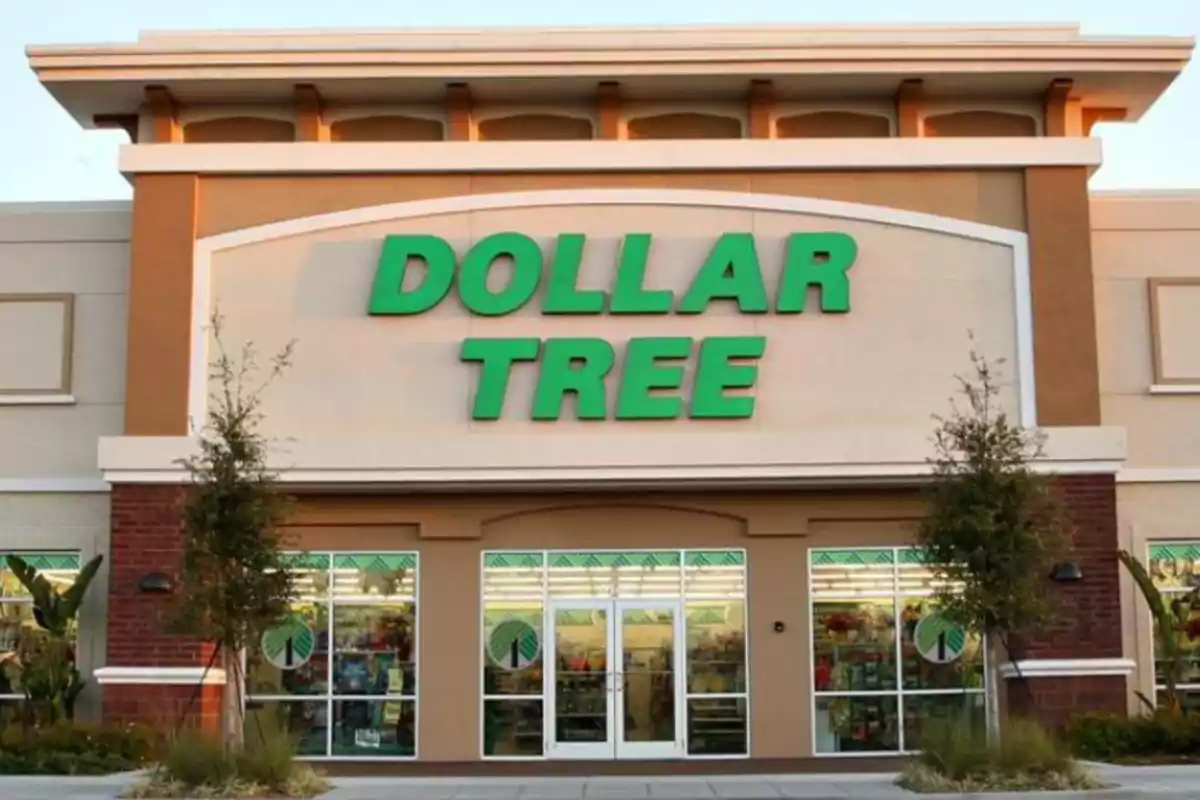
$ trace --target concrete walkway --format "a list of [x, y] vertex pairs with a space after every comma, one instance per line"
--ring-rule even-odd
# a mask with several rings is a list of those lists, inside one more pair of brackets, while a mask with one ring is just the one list
[[[546, 778], [334, 778], [335, 789], [322, 797], [328, 800], [656, 800], [762, 800], [766, 798], [796, 798], [806, 800], [833, 800], [922, 797], [896, 788], [893, 774], [809, 774], [803, 775], [746, 775], [742, 776]], [[1093, 765], [1097, 773], [1118, 788], [1092, 792], [998, 793], [983, 795], [934, 795], [937, 800], [964, 798], [995, 800], [1074, 800], [1088, 798], [1115, 800], [1197, 800], [1200, 796], [1200, 766], [1128, 767]], [[138, 774], [101, 777], [0, 777], [0, 797], [4, 800], [114, 800]]]

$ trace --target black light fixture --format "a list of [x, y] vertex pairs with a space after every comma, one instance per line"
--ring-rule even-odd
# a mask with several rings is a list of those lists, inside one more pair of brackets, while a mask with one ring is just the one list
[[170, 594], [173, 589], [173, 583], [170, 576], [161, 572], [153, 572], [143, 575], [138, 582], [138, 592], [144, 594]]
[[1069, 583], [1081, 581], [1083, 577], [1081, 569], [1077, 563], [1070, 561], [1056, 563], [1050, 573], [1050, 580], [1057, 583]]

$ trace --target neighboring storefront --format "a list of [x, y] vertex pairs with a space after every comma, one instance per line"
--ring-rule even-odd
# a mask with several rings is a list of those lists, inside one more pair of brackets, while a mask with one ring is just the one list
[[[744, 32], [659, 29], [631, 44], [623, 32], [475, 33], [448, 43], [427, 32], [339, 35], [156, 35], [113, 48], [33, 48], [29, 57], [43, 84], [85, 125], [124, 127], [134, 139], [120, 157], [135, 194], [128, 216], [128, 283], [107, 294], [81, 275], [0, 285], [0, 293], [37, 294], [45, 309], [0, 320], [60, 331], [46, 359], [83, 386], [121, 384], [103, 422], [69, 429], [98, 456], [75, 473], [107, 488], [107, 612], [81, 625], [81, 643], [104, 627], [92, 698], [110, 720], [213, 719], [222, 679], [203, 644], [164, 637], [159, 622], [180, 540], [177, 511], [192, 427], [207, 411], [215, 313], [228, 348], [252, 341], [264, 357], [294, 340], [294, 363], [264, 396], [262, 431], [279, 443], [274, 466], [298, 500], [286, 532], [299, 590], [293, 614], [248, 654], [250, 723], [288, 725], [308, 758], [537, 770], [542, 761], [659, 762], [680, 770], [912, 752], [927, 720], [957, 713], [988, 725], [987, 679], [1014, 674], [1006, 656], [939, 615], [930, 578], [913, 548], [933, 415], [944, 411], [973, 349], [1004, 363], [1003, 409], [1047, 434], [1045, 460], [1075, 521], [1080, 581], [1055, 587], [1063, 611], [1021, 664], [1036, 712], [1053, 722], [1080, 708], [1126, 709], [1149, 681], [1151, 642], [1114, 557], [1118, 545], [1144, 548], [1160, 576], [1192, 574], [1185, 532], [1150, 532], [1136, 507], [1159, 465], [1140, 447], [1147, 416], [1125, 398], [1154, 360], [1181, 405], [1191, 358], [1178, 345], [1194, 298], [1175, 272], [1128, 277], [1122, 200], [1089, 198], [1086, 181], [1101, 159], [1094, 123], [1139, 117], [1187, 62], [1190, 42], [1153, 38], [1119, 46], [1065, 29], [941, 29], [851, 33], [853, 56], [835, 34], [767, 29]], [[66, 431], [88, 402], [40, 361], [9, 359], [29, 388], [0, 424]], [[0, 547], [77, 565], [95, 546], [45, 546], [28, 530], [0, 539]], [[1171, 334], [1137, 349], [1113, 339], [1149, 307]], [[0, 258], [57, 263], [77, 255], [3, 240]], [[28, 604], [6, 576], [0, 615], [24, 621]], [[100, 325], [89, 292], [116, 296], [120, 316]], [[1133, 286], [1165, 292], [1154, 304], [1129, 302]], [[1117, 488], [1127, 459], [1147, 486]], [[1181, 210], [1182, 229], [1200, 230], [1200, 214]], [[686, 70], [664, 54], [697, 49]], [[1108, 203], [1103, 231], [1092, 224], [1097, 203]], [[1168, 490], [1196, 493], [1181, 471]], [[1178, 456], [1200, 465], [1198, 442]], [[1028, 72], [1033, 48], [1046, 72]]]

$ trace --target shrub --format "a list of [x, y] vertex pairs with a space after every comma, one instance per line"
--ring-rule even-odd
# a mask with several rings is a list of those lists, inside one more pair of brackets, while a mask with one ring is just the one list
[[1069, 721], [1065, 731], [1066, 739], [1074, 753], [1081, 758], [1100, 761], [1130, 761], [1195, 760], [1200, 752], [1200, 715], [1194, 714], [1181, 715], [1165, 711], [1157, 711], [1152, 714], [1130, 717], [1107, 713], [1093, 713], [1077, 715]]
[[1013, 720], [1005, 725], [997, 743], [989, 743], [985, 732], [962, 722], [930, 722], [922, 733], [923, 750], [901, 776], [900, 786], [918, 792], [969, 792], [998, 790], [1017, 791], [1103, 788], [1103, 784], [1073, 760], [1067, 747], [1033, 721]]
[[295, 747], [283, 731], [265, 730], [247, 740], [240, 750], [231, 750], [219, 739], [196, 732], [183, 734], [175, 740], [159, 768], [147, 780], [133, 785], [125, 796], [133, 798], [239, 798], [269, 796], [284, 797], [310, 797], [329, 791], [329, 783], [307, 764], [295, 762]]
[[160, 771], [173, 780], [188, 786], [200, 786], [206, 784], [221, 784], [230, 780], [236, 774], [236, 764], [220, 740], [197, 731], [183, 731], [173, 741], [160, 766]]
[[136, 769], [152, 760], [160, 748], [157, 738], [149, 729], [139, 726], [100, 726], [74, 722], [62, 721], [53, 725], [38, 727], [7, 726], [0, 733], [0, 774], [69, 775], [96, 775]]

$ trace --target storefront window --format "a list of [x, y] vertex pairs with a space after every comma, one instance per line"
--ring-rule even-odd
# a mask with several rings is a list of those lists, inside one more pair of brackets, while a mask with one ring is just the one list
[[594, 757], [623, 757], [622, 748], [660, 754], [682, 737], [682, 750], [674, 756], [720, 756], [748, 754], [748, 686], [746, 662], [745, 555], [742, 551], [669, 551], [546, 551], [485, 553], [483, 562], [482, 675], [483, 756], [490, 758], [541, 758], [554, 755], [545, 746], [587, 747]]
[[[1163, 595], [1164, 602], [1175, 611], [1185, 596], [1200, 587], [1200, 541], [1155, 544], [1150, 546], [1149, 571], [1152, 580]], [[1192, 612], [1179, 641], [1183, 657], [1183, 673], [1178, 685], [1182, 704], [1187, 708], [1200, 708], [1200, 607]], [[1167, 662], [1163, 657], [1157, 625], [1151, 625], [1154, 638], [1156, 687], [1160, 694], [1165, 688]]]
[[375, 553], [309, 553], [292, 558], [297, 594], [290, 619], [268, 632], [247, 659], [248, 695], [247, 736], [264, 726], [286, 730], [298, 740], [300, 755], [314, 757], [396, 758], [416, 755], [417, 631], [417, 554], [379, 551]]
[[[23, 632], [37, 627], [34, 620], [32, 598], [7, 565], [7, 553], [0, 552], [0, 726], [18, 711], [18, 700], [24, 697], [20, 681], [16, 653], [19, 640]], [[76, 553], [42, 553], [16, 552], [60, 591], [69, 587], [77, 578], [80, 567], [80, 556]]]
[[928, 570], [920, 562], [920, 552], [907, 548], [810, 550], [810, 583], [812, 614], [815, 747], [817, 753], [909, 752], [918, 749], [922, 727], [931, 719], [960, 718], [981, 729], [987, 724], [984, 715], [984, 650], [981, 638], [958, 627], [939, 613], [933, 597], [936, 587]]

